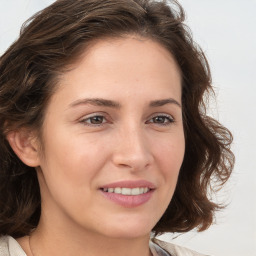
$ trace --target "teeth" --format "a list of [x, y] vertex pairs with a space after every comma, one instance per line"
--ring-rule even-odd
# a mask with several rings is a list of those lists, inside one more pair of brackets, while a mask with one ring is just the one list
[[144, 188], [144, 193], [147, 193], [149, 190], [149, 188]]
[[114, 193], [121, 194], [122, 193], [122, 189], [120, 188], [115, 188], [114, 191]]
[[130, 188], [122, 188], [121, 190], [121, 194], [126, 195], [131, 195], [131, 193], [132, 189]]
[[113, 193], [114, 192], [114, 188], [111, 188], [107, 189], [107, 192]]
[[118, 187], [116, 188], [103, 188], [103, 190], [104, 192], [120, 194], [125, 195], [138, 195], [142, 194], [147, 193], [150, 189], [146, 187], [142, 188], [144, 187], [130, 188], [122, 188]]
[[134, 195], [139, 195], [140, 193], [140, 188], [134, 188], [132, 189], [131, 190], [131, 194]]

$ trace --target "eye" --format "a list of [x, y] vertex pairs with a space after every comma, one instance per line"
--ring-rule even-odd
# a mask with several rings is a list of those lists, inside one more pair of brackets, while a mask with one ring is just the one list
[[100, 115], [95, 115], [93, 116], [87, 117], [82, 119], [81, 121], [80, 119], [80, 123], [82, 123], [86, 125], [93, 126], [98, 126], [103, 124], [107, 122], [106, 118], [104, 116]]
[[148, 121], [147, 122], [147, 123], [151, 123], [161, 125], [169, 125], [174, 122], [174, 120], [172, 116], [163, 114], [159, 114], [161, 115], [157, 115], [153, 117]]

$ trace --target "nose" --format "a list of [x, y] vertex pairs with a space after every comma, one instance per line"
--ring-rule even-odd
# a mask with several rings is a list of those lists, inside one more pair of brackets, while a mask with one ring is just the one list
[[116, 138], [115, 148], [113, 150], [113, 163], [120, 168], [128, 169], [134, 172], [139, 171], [143, 171], [151, 165], [153, 161], [153, 157], [149, 143], [146, 135], [142, 128], [129, 128], [125, 127], [127, 128], [118, 133], [118, 138]]

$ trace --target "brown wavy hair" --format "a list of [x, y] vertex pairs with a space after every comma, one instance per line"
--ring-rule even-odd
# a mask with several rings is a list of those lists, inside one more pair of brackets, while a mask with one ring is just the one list
[[185, 139], [186, 146], [184, 160], [181, 168], [177, 185], [174, 195], [166, 211], [153, 230], [156, 234], [167, 232], [185, 232], [196, 228], [200, 231], [207, 229], [213, 223], [215, 211], [223, 207], [210, 200], [211, 193], [219, 189], [229, 179], [234, 163], [234, 157], [230, 149], [232, 138], [231, 133], [217, 121], [206, 115], [207, 103], [207, 96], [212, 92], [211, 77], [209, 66], [206, 57], [200, 48], [193, 40], [188, 28], [184, 24], [184, 11], [177, 1], [171, 1], [168, 5], [166, 1], [134, 0], [58, 0], [47, 8], [37, 13], [24, 24], [21, 30], [20, 36], [0, 58], [0, 234], [7, 234], [16, 237], [27, 235], [37, 226], [40, 216], [40, 191], [35, 169], [27, 166], [21, 162], [12, 150], [6, 138], [7, 132], [25, 127], [40, 131], [44, 120], [44, 112], [51, 96], [55, 91], [59, 75], [67, 69], [94, 40], [131, 35], [135, 35], [156, 41], [168, 50], [176, 60], [182, 74], [182, 99]]

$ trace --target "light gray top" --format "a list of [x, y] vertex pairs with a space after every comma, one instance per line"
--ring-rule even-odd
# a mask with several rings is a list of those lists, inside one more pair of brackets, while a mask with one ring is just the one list
[[[153, 255], [154, 256], [206, 256], [182, 247], [170, 243], [164, 242], [156, 239], [152, 239], [149, 243], [150, 248]], [[27, 256], [18, 243], [15, 239], [9, 236], [3, 236], [1, 237], [0, 238], [0, 256]]]

